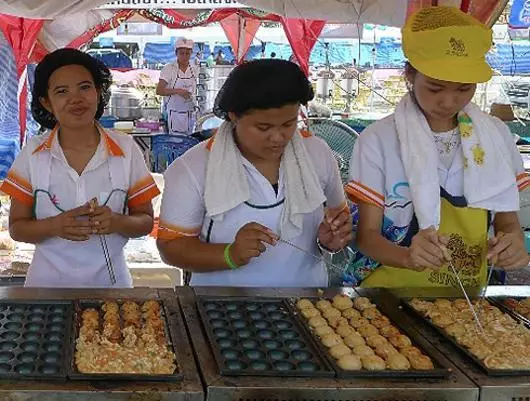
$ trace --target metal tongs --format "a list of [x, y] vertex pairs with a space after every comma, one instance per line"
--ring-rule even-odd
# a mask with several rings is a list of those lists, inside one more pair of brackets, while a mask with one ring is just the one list
[[470, 299], [460, 278], [456, 269], [453, 264], [452, 259], [452, 255], [447, 251], [449, 257], [448, 260], [448, 265], [452, 271], [456, 278], [462, 292], [468, 304], [470, 310], [474, 318], [476, 326], [478, 330], [477, 330], [480, 334], [484, 334], [484, 330], [477, 313]]
[[[116, 277], [111, 258], [108, 248], [106, 239], [105, 235], [99, 234], [100, 245], [101, 245], [103, 251], [108, 272], [110, 280], [113, 285], [117, 283]], [[88, 202], [90, 206], [95, 209], [98, 205], [98, 199], [94, 198]]]

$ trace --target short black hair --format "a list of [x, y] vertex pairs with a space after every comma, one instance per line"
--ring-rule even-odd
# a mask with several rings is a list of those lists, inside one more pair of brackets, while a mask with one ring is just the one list
[[297, 64], [288, 61], [277, 59], [263, 59], [248, 62], [235, 67], [230, 74], [216, 97], [214, 108], [215, 116], [229, 121], [228, 113], [232, 112], [240, 116], [253, 109], [265, 109], [278, 108], [290, 104], [307, 104], [314, 96], [314, 91], [309, 81]]
[[34, 118], [40, 125], [51, 130], [58, 122], [54, 115], [44, 108], [39, 99], [48, 97], [49, 80], [52, 74], [58, 69], [65, 66], [74, 65], [79, 65], [84, 67], [91, 73], [95, 86], [99, 93], [99, 101], [95, 119], [99, 119], [103, 114], [104, 110], [110, 99], [111, 93], [110, 88], [112, 84], [112, 74], [105, 64], [101, 61], [85, 53], [75, 49], [66, 48], [55, 51], [45, 56], [36, 68], [35, 73], [34, 85], [32, 92], [31, 110]]

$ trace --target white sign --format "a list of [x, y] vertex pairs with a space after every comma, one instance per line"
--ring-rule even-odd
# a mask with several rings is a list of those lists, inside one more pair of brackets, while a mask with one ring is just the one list
[[231, 8], [246, 8], [244, 5], [235, 0], [117, 0], [108, 3], [100, 7], [102, 9], [180, 9], [208, 9]]

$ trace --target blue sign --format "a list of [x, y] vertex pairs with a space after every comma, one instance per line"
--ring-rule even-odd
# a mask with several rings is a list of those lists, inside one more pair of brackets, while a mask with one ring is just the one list
[[526, 28], [530, 27], [530, 0], [514, 0], [511, 9], [509, 20], [509, 26], [515, 29], [520, 28], [518, 29]]
[[107, 37], [103, 37], [99, 38], [99, 44], [101, 48], [112, 48], [113, 46], [113, 38]]

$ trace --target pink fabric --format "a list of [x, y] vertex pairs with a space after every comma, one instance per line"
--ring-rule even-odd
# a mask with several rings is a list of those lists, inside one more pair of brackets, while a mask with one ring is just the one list
[[261, 24], [259, 20], [246, 18], [236, 14], [231, 15], [220, 22], [223, 29], [233, 49], [237, 64], [241, 64], [245, 57]]
[[291, 18], [282, 18], [282, 23], [287, 37], [300, 67], [307, 76], [309, 73], [309, 60], [311, 52], [325, 24], [325, 21], [293, 19]]

